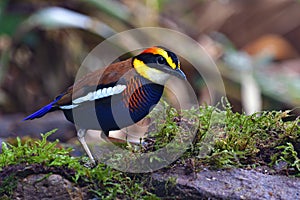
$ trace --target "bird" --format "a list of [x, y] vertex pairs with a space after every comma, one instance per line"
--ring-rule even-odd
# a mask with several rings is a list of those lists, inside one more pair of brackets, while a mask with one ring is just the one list
[[78, 139], [89, 158], [91, 163], [95, 165], [95, 160], [84, 138], [87, 130], [101, 130], [107, 136], [109, 136], [109, 131], [122, 129], [138, 122], [147, 116], [154, 106], [158, 103], [162, 96], [166, 82], [173, 76], [186, 81], [186, 75], [181, 69], [179, 60], [176, 54], [164, 47], [160, 46], [154, 46], [143, 50], [140, 54], [119, 62], [113, 63], [105, 67], [89, 73], [81, 78], [59, 95], [51, 102], [37, 111], [24, 118], [23, 121], [42, 117], [48, 113], [53, 111], [62, 110], [67, 120], [75, 124], [78, 128], [77, 135]]

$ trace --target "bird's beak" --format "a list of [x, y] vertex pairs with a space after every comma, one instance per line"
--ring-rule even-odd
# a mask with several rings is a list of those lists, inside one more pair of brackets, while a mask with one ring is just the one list
[[175, 72], [174, 75], [179, 78], [183, 80], [186, 80], [186, 76], [182, 70], [178, 68], [174, 70], [176, 71]]
[[186, 77], [186, 76], [183, 71], [179, 68], [173, 69], [167, 66], [165, 66], [162, 71], [164, 71], [164, 72], [172, 75], [178, 78], [183, 80], [187, 80]]

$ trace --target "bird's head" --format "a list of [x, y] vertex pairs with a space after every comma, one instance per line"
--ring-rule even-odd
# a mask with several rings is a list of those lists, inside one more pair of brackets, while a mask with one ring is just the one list
[[139, 75], [155, 83], [160, 84], [164, 84], [171, 76], [175, 76], [181, 79], [186, 79], [184, 72], [180, 68], [180, 63], [178, 57], [172, 52], [163, 47], [155, 46], [145, 50], [141, 53], [133, 58], [133, 66]]

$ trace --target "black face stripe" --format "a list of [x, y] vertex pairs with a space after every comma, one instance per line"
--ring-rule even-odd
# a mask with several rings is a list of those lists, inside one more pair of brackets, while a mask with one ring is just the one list
[[[143, 53], [134, 57], [144, 62], [145, 64], [155, 68], [161, 69], [160, 68], [157, 62], [158, 57], [159, 57], [163, 58], [165, 65], [171, 68], [172, 68], [168, 63], [166, 59], [162, 56], [158, 54], [147, 53]], [[168, 55], [172, 60], [176, 66], [176, 69], [178, 69], [179, 64], [179, 60], [177, 56], [173, 52], [167, 51], [166, 51]]]
[[165, 58], [158, 54], [144, 53], [145, 54], [141, 54], [137, 56], [136, 57], [136, 58], [142, 61], [147, 65], [148, 64], [157, 64], [157, 59], [158, 57], [162, 57], [167, 65], [168, 65], [166, 60], [165, 59]]

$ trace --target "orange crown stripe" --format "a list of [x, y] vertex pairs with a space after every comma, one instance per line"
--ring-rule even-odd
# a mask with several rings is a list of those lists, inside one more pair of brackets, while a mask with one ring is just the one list
[[143, 51], [142, 53], [147, 53], [158, 54], [162, 54], [163, 55], [164, 54], [164, 50], [161, 49], [157, 47], [153, 47], [149, 48]]

